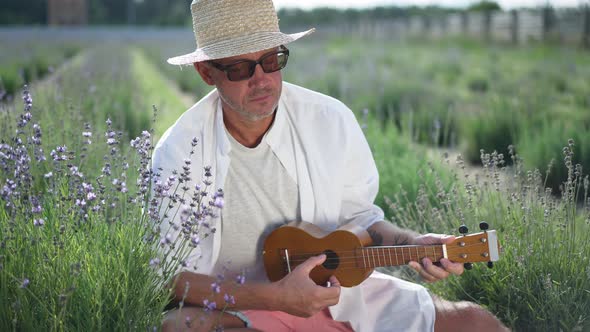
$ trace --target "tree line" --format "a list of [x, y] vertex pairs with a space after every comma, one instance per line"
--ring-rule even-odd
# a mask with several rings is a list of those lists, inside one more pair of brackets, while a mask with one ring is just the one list
[[[172, 26], [190, 25], [191, 20], [189, 10], [191, 0], [87, 0], [88, 16], [88, 23], [92, 25], [120, 25], [124, 24], [141, 25]], [[363, 19], [376, 19], [397, 18], [415, 14], [435, 14], [461, 11], [459, 9], [445, 8], [437, 6], [417, 7], [418, 6], [406, 7], [389, 6], [364, 9], [347, 9], [319, 8], [311, 10], [291, 9], [279, 9], [279, 17], [281, 21], [281, 26], [300, 25], [309, 25], [321, 23], [330, 23]], [[2, 7], [0, 11], [0, 25], [47, 25], [47, 12], [48, 0], [2, 0]], [[482, 1], [470, 6], [467, 10], [496, 10], [501, 8], [495, 1]]]

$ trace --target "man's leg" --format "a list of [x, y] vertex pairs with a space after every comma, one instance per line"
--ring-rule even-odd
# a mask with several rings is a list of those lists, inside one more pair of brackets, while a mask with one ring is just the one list
[[215, 331], [216, 326], [221, 325], [224, 331], [238, 332], [239, 331], [258, 332], [258, 330], [249, 328], [245, 328], [245, 324], [242, 320], [235, 316], [227, 313], [221, 314], [220, 310], [209, 313], [204, 312], [203, 308], [199, 307], [192, 307], [188, 306], [181, 309], [174, 309], [167, 312], [164, 319], [162, 327], [162, 332], [204, 332]]
[[468, 331], [488, 332], [505, 331], [510, 331], [507, 327], [503, 325], [501, 321], [484, 308], [474, 303], [465, 301], [457, 302], [453, 302], [442, 299], [432, 295], [436, 313], [435, 324], [435, 332], [444, 332], [451, 331], [455, 332]]

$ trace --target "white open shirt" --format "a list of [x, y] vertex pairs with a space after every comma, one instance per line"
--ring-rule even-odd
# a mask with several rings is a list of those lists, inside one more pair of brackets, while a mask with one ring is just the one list
[[[383, 211], [373, 203], [378, 191], [379, 180], [378, 173], [370, 148], [352, 111], [341, 102], [328, 96], [284, 82], [274, 125], [266, 136], [267, 142], [289, 174], [298, 185], [302, 220], [311, 222], [326, 230], [331, 231], [344, 224], [351, 222], [365, 228], [384, 219]], [[333, 318], [340, 321], [349, 321], [355, 331], [432, 331], [434, 326], [434, 308], [431, 297], [424, 287], [376, 272], [360, 285], [352, 288], [342, 288], [340, 303], [329, 308]], [[214, 90], [183, 114], [174, 125], [167, 130], [156, 146], [153, 157], [153, 169], [162, 168], [162, 179], [183, 165], [183, 159], [188, 158], [193, 137], [199, 138], [199, 143], [191, 159], [192, 186], [202, 179], [203, 166], [211, 166], [213, 189], [222, 188], [231, 161], [229, 157], [230, 144], [225, 132], [218, 93]], [[218, 230], [214, 235], [205, 239], [191, 253], [189, 260], [198, 260], [198, 269], [185, 269], [192, 272], [210, 274], [219, 255], [221, 234]]]

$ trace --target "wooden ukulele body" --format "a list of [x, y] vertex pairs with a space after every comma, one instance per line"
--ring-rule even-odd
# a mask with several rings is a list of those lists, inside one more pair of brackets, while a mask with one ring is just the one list
[[362, 248], [371, 245], [372, 241], [368, 233], [359, 226], [347, 225], [333, 232], [327, 232], [315, 225], [307, 222], [295, 221], [277, 229], [269, 235], [265, 242], [263, 255], [264, 263], [269, 280], [276, 281], [281, 279], [312, 254], [326, 254], [327, 258], [324, 264], [317, 266], [311, 271], [310, 276], [318, 285], [325, 285], [333, 274], [344, 287], [351, 287], [359, 284], [367, 278], [374, 269], [363, 267], [363, 262], [358, 253]]

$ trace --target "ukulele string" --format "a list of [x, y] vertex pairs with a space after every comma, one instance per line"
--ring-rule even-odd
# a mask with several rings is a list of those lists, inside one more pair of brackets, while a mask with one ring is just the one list
[[[378, 250], [375, 252], [365, 252], [365, 255], [341, 256], [331, 258], [328, 256], [325, 261], [326, 262], [341, 261], [350, 259], [355, 260], [363, 257], [367, 260], [375, 260], [375, 257], [385, 257], [389, 256], [394, 257], [402, 257], [416, 255], [420, 256], [421, 252], [411, 252], [411, 249], [418, 248], [420, 249], [429, 248], [421, 251], [425, 251], [425, 255], [429, 257], [433, 254], [436, 256], [442, 255], [442, 251], [437, 253], [434, 249], [432, 253], [426, 252], [432, 248], [437, 249], [443, 246], [439, 245], [434, 245], [430, 246], [417, 246], [415, 247], [411, 246], [397, 247], [393, 246], [389, 247], [364, 247], [360, 250], [367, 249]], [[312, 257], [324, 254], [323, 252], [305, 252], [301, 253], [290, 251], [290, 263], [301, 263]], [[385, 250], [389, 248], [399, 248], [403, 250], [401, 252], [390, 253]], [[478, 247], [482, 244], [472, 244], [459, 248], [463, 249], [471, 247]], [[344, 254], [353, 253], [357, 254], [358, 250], [349, 250], [347, 251], [338, 252]], [[457, 248], [448, 248], [447, 246], [447, 253], [450, 251], [457, 251]], [[403, 252], [405, 248], [409, 248], [408, 252]], [[385, 248], [380, 253], [378, 248]]]
[[[352, 250], [348, 250], [338, 251], [338, 253], [346, 254], [351, 253], [356, 253], [360, 250], [362, 251], [377, 250], [375, 251], [381, 250], [385, 250], [394, 249], [397, 251], [404, 251], [406, 250], [415, 252], [417, 247], [421, 251], [427, 250], [430, 251], [435, 250], [439, 250], [443, 247], [440, 245], [432, 245], [430, 246], [387, 246], [369, 247], [365, 247], [357, 248]], [[290, 256], [308, 256], [308, 258], [313, 256], [317, 256], [326, 253], [324, 252], [309, 252], [289, 251]], [[279, 250], [285, 249], [289, 249], [287, 248], [282, 248]], [[466, 246], [461, 248], [468, 247]]]
[[[378, 250], [396, 249], [403, 250], [408, 249], [408, 252], [416, 252], [416, 248], [421, 251], [428, 250], [437, 249], [442, 248], [442, 245], [428, 245], [424, 246], [420, 245], [413, 246], [380, 246], [364, 247], [358, 248], [351, 250], [338, 251], [338, 253], [355, 253], [359, 250], [367, 250], [365, 249]], [[308, 255], [308, 259], [310, 257], [321, 255], [326, 253], [317, 251], [311, 252], [288, 251], [290, 252], [290, 256], [303, 256]], [[460, 249], [471, 247], [479, 247], [483, 244], [467, 244], [462, 247], [449, 247], [447, 244], [447, 251], [457, 251]], [[281, 248], [282, 250], [287, 248]], [[291, 253], [296, 253], [292, 255]]]

